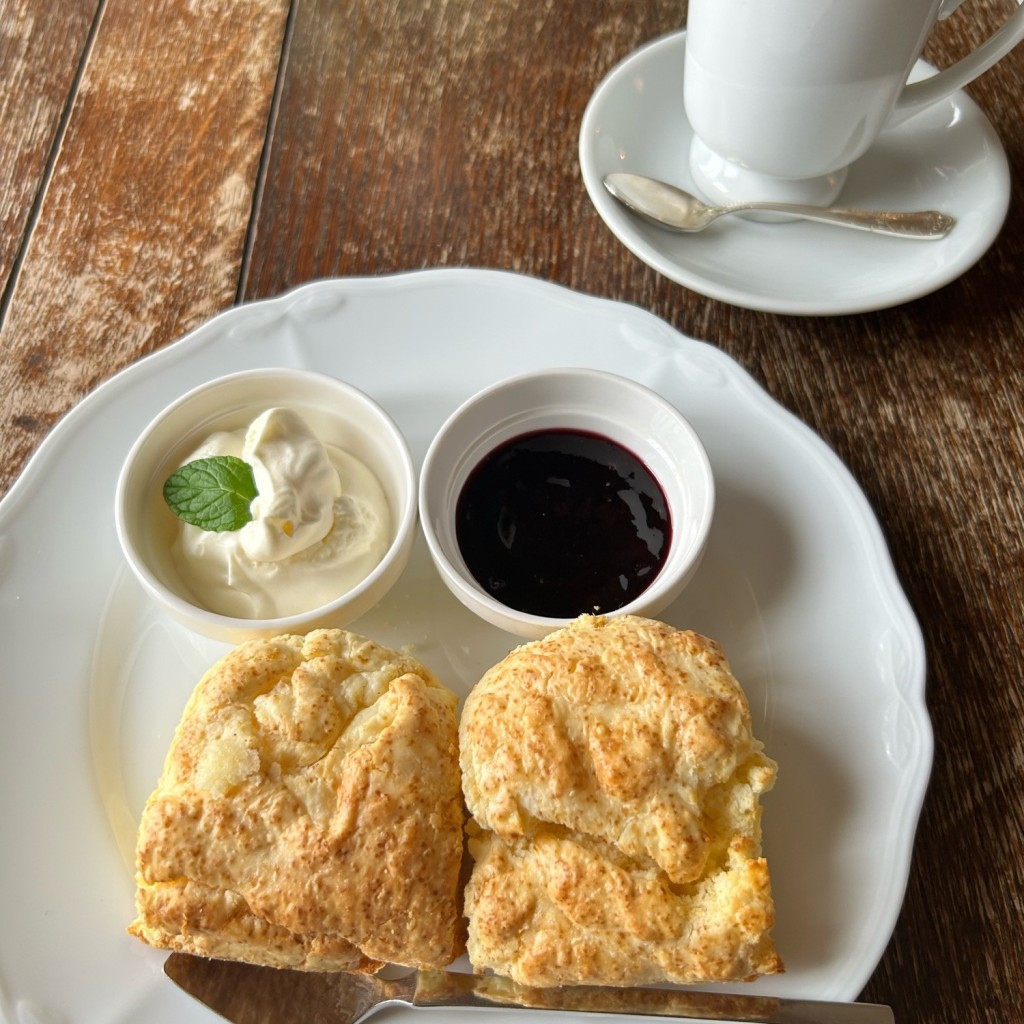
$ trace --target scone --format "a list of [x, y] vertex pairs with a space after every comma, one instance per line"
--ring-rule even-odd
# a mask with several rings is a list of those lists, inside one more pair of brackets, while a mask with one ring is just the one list
[[769, 933], [775, 920], [768, 869], [760, 854], [760, 795], [772, 786], [777, 769], [752, 734], [748, 703], [719, 646], [705, 637], [645, 618], [584, 617], [542, 640], [522, 645], [482, 677], [465, 702], [460, 729], [461, 764], [474, 864], [466, 895], [469, 958], [476, 970], [491, 969], [524, 985], [691, 983], [743, 979], [784, 970]]
[[414, 659], [343, 630], [318, 630], [308, 634], [247, 642], [226, 655], [198, 684], [178, 726], [157, 787], [146, 804], [137, 835], [137, 917], [128, 930], [153, 946], [213, 957], [308, 970], [372, 972], [388, 961], [418, 967], [444, 967], [463, 951], [460, 886], [464, 816], [457, 755], [457, 698]]

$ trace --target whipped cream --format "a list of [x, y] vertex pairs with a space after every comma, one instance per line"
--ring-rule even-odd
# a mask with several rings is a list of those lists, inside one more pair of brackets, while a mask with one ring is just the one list
[[258, 496], [249, 507], [254, 519], [237, 531], [210, 532], [183, 522], [172, 551], [180, 575], [198, 601], [213, 612], [243, 618], [264, 618], [294, 615], [319, 607], [360, 583], [382, 559], [390, 542], [390, 513], [384, 490], [370, 469], [346, 451], [320, 441], [300, 415], [289, 408], [271, 408], [259, 416], [246, 429], [212, 434], [185, 462], [218, 455], [234, 455], [252, 465]]

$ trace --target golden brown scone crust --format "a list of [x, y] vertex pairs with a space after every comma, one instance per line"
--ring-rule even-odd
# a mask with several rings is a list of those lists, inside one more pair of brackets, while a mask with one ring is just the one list
[[460, 729], [463, 786], [469, 811], [473, 873], [466, 891], [470, 958], [476, 970], [489, 968], [524, 985], [689, 983], [750, 978], [784, 969], [770, 936], [774, 915], [767, 864], [760, 856], [760, 794], [772, 786], [777, 769], [753, 736], [747, 700], [717, 643], [697, 634], [638, 617], [585, 617], [544, 639], [521, 646], [483, 676], [465, 702]]
[[128, 930], [153, 946], [202, 955], [300, 969], [374, 971], [387, 961], [421, 967], [444, 967], [462, 952], [463, 943], [459, 881], [464, 819], [457, 755], [457, 698], [415, 660], [343, 630], [319, 630], [303, 636], [285, 636], [242, 644], [209, 670], [195, 689], [173, 739], [160, 781], [144, 809], [137, 844], [137, 917]]

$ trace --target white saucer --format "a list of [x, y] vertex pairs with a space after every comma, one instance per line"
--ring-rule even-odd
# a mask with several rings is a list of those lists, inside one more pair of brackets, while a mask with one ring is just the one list
[[[685, 30], [651, 42], [619, 63], [596, 89], [583, 116], [579, 149], [583, 181], [600, 216], [624, 245], [653, 269], [696, 292], [742, 307], [769, 312], [797, 314], [846, 314], [889, 307], [934, 291], [961, 275], [982, 256], [998, 234], [1008, 210], [1010, 181], [1006, 156], [996, 133], [978, 106], [962, 91], [882, 135], [875, 147], [852, 166], [840, 202], [852, 206], [899, 209], [938, 208], [958, 218], [956, 228], [941, 241], [910, 241], [804, 222], [765, 224], [738, 217], [724, 218], [700, 235], [681, 235], [647, 224], [623, 208], [602, 186], [603, 175], [617, 170], [649, 174], [694, 191], [687, 156], [692, 135], [682, 101]], [[926, 77], [933, 69], [920, 61], [913, 77]]]

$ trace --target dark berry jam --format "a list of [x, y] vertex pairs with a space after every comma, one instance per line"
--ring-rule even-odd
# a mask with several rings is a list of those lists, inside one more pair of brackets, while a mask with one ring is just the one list
[[585, 613], [611, 613], [633, 600], [652, 583], [662, 566], [669, 550], [671, 526], [664, 492], [650, 471], [635, 455], [607, 437], [574, 429], [553, 429], [524, 434], [501, 445], [486, 456], [472, 472], [459, 497], [456, 510], [456, 536], [461, 553], [473, 577], [493, 598], [513, 609], [540, 616], [566, 618]]

